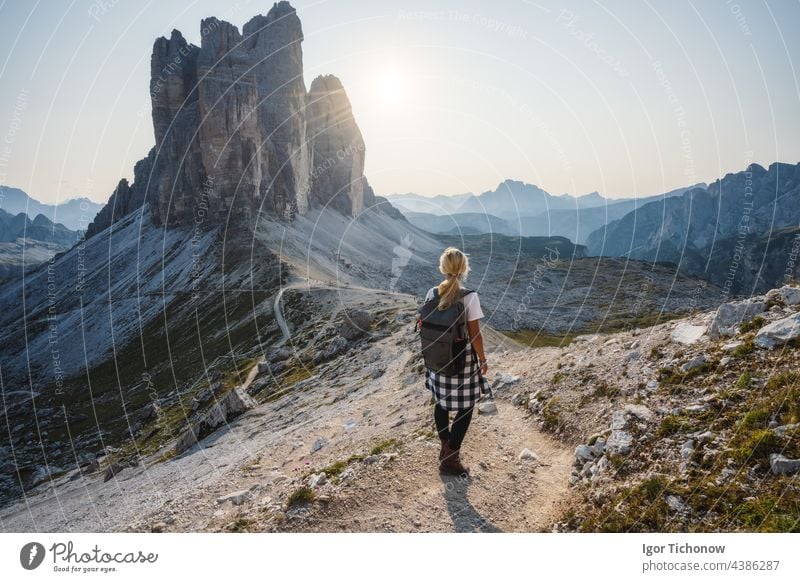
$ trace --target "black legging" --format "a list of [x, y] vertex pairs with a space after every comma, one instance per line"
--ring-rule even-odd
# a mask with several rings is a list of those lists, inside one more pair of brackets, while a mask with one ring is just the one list
[[437, 403], [434, 408], [434, 417], [437, 429], [440, 439], [448, 441], [450, 449], [455, 450], [459, 450], [463, 441], [471, 420], [473, 408], [458, 411], [450, 428], [449, 416], [449, 412]]

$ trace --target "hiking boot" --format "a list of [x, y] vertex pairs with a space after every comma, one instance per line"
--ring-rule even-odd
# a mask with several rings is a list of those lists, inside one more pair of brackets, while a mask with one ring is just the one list
[[441, 449], [439, 454], [439, 458], [440, 464], [450, 453], [448, 442], [446, 439], [441, 439]]
[[440, 469], [443, 473], [458, 475], [469, 474], [469, 468], [465, 466], [461, 463], [459, 451], [450, 449], [448, 444], [447, 449], [448, 452], [440, 464]]

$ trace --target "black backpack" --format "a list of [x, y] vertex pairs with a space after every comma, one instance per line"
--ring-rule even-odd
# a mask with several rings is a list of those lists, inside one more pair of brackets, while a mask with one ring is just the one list
[[461, 288], [461, 300], [454, 302], [448, 309], [441, 311], [438, 307], [440, 298], [438, 288], [434, 288], [434, 293], [432, 298], [424, 303], [418, 310], [417, 328], [420, 334], [424, 362], [426, 367], [438, 373], [450, 376], [454, 376], [463, 372], [466, 364], [466, 351], [469, 340], [465, 309], [462, 298], [475, 291]]

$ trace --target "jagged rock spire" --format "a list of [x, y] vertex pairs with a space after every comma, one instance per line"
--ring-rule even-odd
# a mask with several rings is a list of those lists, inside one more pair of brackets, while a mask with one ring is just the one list
[[150, 87], [155, 145], [149, 156], [137, 164], [133, 185], [120, 184], [108, 204], [88, 230], [92, 235], [132, 210], [150, 204], [154, 221], [165, 225], [198, 224], [209, 226], [230, 221], [250, 225], [258, 214], [265, 214], [285, 219], [307, 212], [311, 206], [328, 206], [349, 215], [356, 215], [375, 199], [363, 176], [365, 147], [344, 89], [336, 76], [317, 77], [308, 94], [303, 80], [302, 27], [294, 8], [286, 1], [276, 3], [266, 15], [255, 16], [241, 28], [213, 17], [202, 20], [200, 47], [188, 43], [179, 31], [155, 41], [152, 54]]

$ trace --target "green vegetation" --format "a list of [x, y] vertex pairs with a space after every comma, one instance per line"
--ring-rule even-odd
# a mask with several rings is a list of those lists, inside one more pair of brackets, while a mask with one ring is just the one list
[[754, 339], [752, 336], [744, 339], [742, 344], [735, 348], [731, 352], [731, 356], [737, 358], [742, 358], [752, 353], [755, 349]]
[[766, 324], [766, 320], [762, 316], [758, 315], [751, 320], [740, 325], [740, 333], [746, 333], [756, 331], [758, 330]]
[[559, 407], [559, 398], [556, 396], [552, 396], [544, 405], [541, 411], [543, 422], [543, 428], [546, 430], [556, 430], [562, 423], [561, 415]]
[[399, 444], [397, 440], [393, 438], [391, 438], [380, 442], [371, 448], [370, 455], [377, 455], [382, 453], [391, 448], [396, 448]]
[[254, 522], [248, 518], [240, 517], [227, 527], [228, 531], [236, 533], [247, 532]]
[[[673, 367], [659, 370], [659, 380], [673, 393], [689, 379], [693, 388], [703, 388], [707, 408], [690, 413], [672, 414], [662, 418], [655, 432], [658, 439], [673, 438], [657, 448], [617, 458], [609, 457], [610, 469], [618, 485], [615, 491], [599, 495], [597, 488], [586, 489], [585, 505], [573, 509], [568, 522], [581, 531], [621, 532], [630, 531], [706, 531], [800, 532], [800, 483], [794, 475], [773, 475], [769, 462], [771, 453], [779, 453], [791, 458], [800, 458], [800, 429], [790, 429], [777, 432], [770, 426], [800, 423], [800, 374], [795, 353], [759, 352], [755, 359], [752, 329], [725, 370], [716, 370], [716, 360], [686, 374]], [[697, 441], [686, 472], [678, 475], [678, 452], [686, 434], [710, 430], [717, 441]], [[677, 497], [686, 508], [685, 512], [670, 508], [666, 501], [669, 495]], [[768, 378], [760, 377], [756, 370], [776, 369]], [[634, 485], [626, 481], [635, 475], [644, 480]], [[664, 471], [663, 475], [653, 475], [653, 470]]]
[[691, 431], [691, 424], [690, 419], [679, 415], [667, 415], [661, 422], [657, 431], [657, 436], [663, 437], [671, 436], [678, 433]]
[[583, 522], [581, 526], [581, 531], [592, 532], [655, 532], [668, 530], [667, 525], [670, 514], [670, 509], [665, 500], [665, 496], [670, 492], [670, 487], [665, 477], [651, 477], [634, 486], [622, 491], [609, 503], [605, 504], [606, 510], [597, 512]]
[[600, 397], [604, 397], [613, 398], [619, 394], [619, 390], [616, 386], [612, 386], [605, 380], [600, 380], [596, 381], [595, 387], [593, 392], [595, 396]]
[[508, 337], [520, 343], [532, 348], [549, 347], [565, 347], [571, 343], [578, 334], [574, 333], [569, 333], [561, 335], [550, 335], [534, 330], [518, 330], [516, 331], [503, 331], [502, 333]]
[[677, 368], [660, 368], [658, 371], [658, 377], [662, 386], [666, 386], [671, 388], [670, 392], [674, 392], [674, 389], [691, 379], [704, 375], [716, 368], [718, 362], [706, 362], [686, 372], [684, 372]]
[[775, 433], [768, 429], [761, 429], [753, 432], [746, 433], [740, 440], [740, 444], [733, 452], [733, 456], [739, 463], [748, 463], [754, 461], [758, 462], [764, 467], [768, 466], [769, 456], [771, 453], [780, 452], [781, 446], [778, 438]]
[[364, 460], [364, 455], [359, 454], [355, 454], [345, 459], [337, 461], [322, 469], [322, 472], [326, 474], [327, 477], [332, 478], [337, 477], [353, 462]]
[[791, 424], [800, 422], [800, 372], [794, 371], [785, 371], [772, 375], [768, 380], [765, 387], [765, 393], [771, 393], [771, 399], [775, 412], [779, 417], [781, 424]]
[[795, 533], [800, 532], [800, 505], [796, 500], [787, 504], [779, 497], [769, 496], [760, 496], [756, 499], [745, 501], [736, 512], [737, 518], [748, 531], [761, 532], [790, 532]]
[[738, 389], [744, 389], [748, 388], [752, 380], [751, 373], [746, 369], [740, 376], [737, 380], [735, 387]]
[[291, 493], [286, 502], [286, 509], [305, 504], [312, 502], [316, 496], [313, 490], [307, 486], [302, 486]]

